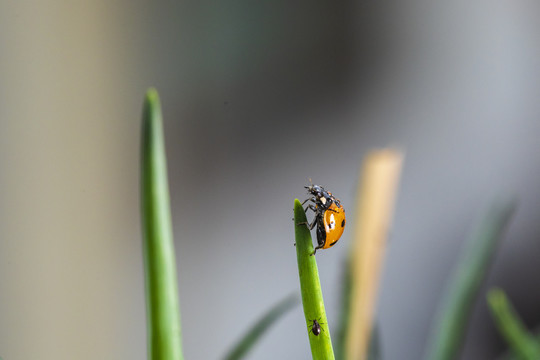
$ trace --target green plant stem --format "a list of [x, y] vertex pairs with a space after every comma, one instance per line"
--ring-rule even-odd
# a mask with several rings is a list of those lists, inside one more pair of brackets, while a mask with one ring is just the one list
[[284, 314], [298, 304], [298, 297], [295, 295], [290, 295], [281, 301], [271, 309], [260, 319], [254, 325], [239, 342], [228, 354], [225, 358], [225, 360], [237, 360], [242, 359], [255, 344], [269, 327], [277, 321]]
[[505, 339], [517, 358], [521, 360], [535, 360], [540, 359], [540, 346], [535, 336], [529, 333], [519, 318], [503, 291], [499, 289], [493, 289], [488, 292], [487, 298], [489, 306], [497, 326], [501, 334]]
[[515, 209], [515, 202], [505, 201], [492, 206], [466, 244], [448, 287], [447, 287], [440, 312], [434, 339], [429, 344], [430, 348], [427, 356], [427, 360], [451, 360], [457, 357], [462, 346], [470, 313], [475, 302], [479, 290], [498, 245], [503, 232]]
[[167, 169], [159, 95], [155, 89], [149, 89], [146, 94], [143, 111], [142, 128], [141, 163], [141, 175], [143, 246], [146, 286], [148, 353], [148, 358], [152, 360], [183, 360], [181, 338], [181, 332], [175, 256], [172, 231], [167, 174]]
[[[333, 360], [334, 356], [329, 329], [326, 316], [323, 299], [315, 256], [311, 255], [314, 249], [310, 232], [306, 224], [307, 220], [303, 207], [299, 200], [295, 198], [294, 207], [294, 220], [297, 258], [302, 299], [303, 306], [306, 323], [311, 349], [313, 359], [318, 360]], [[311, 330], [313, 320], [317, 320], [321, 325], [321, 332], [317, 337]]]

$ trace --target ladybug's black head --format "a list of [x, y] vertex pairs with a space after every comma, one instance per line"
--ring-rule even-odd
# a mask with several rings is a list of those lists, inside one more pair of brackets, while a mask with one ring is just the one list
[[325, 189], [322, 187], [318, 185], [314, 185], [313, 184], [304, 187], [308, 190], [308, 193], [310, 193], [316, 196], [319, 195], [319, 196], [324, 193], [325, 193]]

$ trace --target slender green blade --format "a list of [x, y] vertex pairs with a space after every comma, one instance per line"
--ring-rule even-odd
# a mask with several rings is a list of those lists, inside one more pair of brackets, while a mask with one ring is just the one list
[[149, 89], [145, 97], [142, 124], [141, 165], [141, 196], [144, 264], [145, 268], [147, 315], [148, 358], [152, 360], [179, 360], [183, 359], [182, 351], [180, 317], [177, 283], [176, 265], [170, 212], [166, 157], [165, 153], [163, 129], [159, 97], [156, 89]]
[[244, 358], [261, 337], [270, 327], [272, 325], [288, 311], [298, 304], [298, 297], [295, 295], [290, 295], [281, 301], [272, 308], [261, 318], [253, 326], [244, 336], [232, 349], [225, 358], [225, 360], [239, 360]]
[[380, 334], [379, 328], [375, 325], [372, 331], [372, 336], [371, 334], [370, 341], [368, 351], [367, 360], [382, 360], [382, 356]]
[[345, 360], [345, 345], [347, 329], [349, 327], [351, 295], [352, 284], [351, 267], [349, 263], [350, 259], [344, 262], [343, 277], [341, 284], [342, 287], [341, 294], [340, 321], [336, 336], [334, 341], [335, 349], [335, 358], [338, 360]]
[[515, 204], [511, 201], [505, 201], [493, 205], [479, 224], [476, 230], [468, 241], [461, 256], [445, 294], [443, 305], [440, 310], [436, 330], [433, 334], [434, 338], [428, 343], [429, 347], [427, 355], [427, 360], [451, 360], [457, 358], [462, 346], [470, 314], [480, 288], [503, 233], [515, 209]]
[[504, 338], [512, 350], [516, 359], [525, 360], [535, 360], [540, 359], [540, 345], [535, 336], [528, 332], [526, 328], [519, 318], [503, 291], [499, 289], [493, 289], [488, 292], [487, 298], [490, 309], [500, 333]]
[[[514, 349], [510, 347], [507, 351], [497, 358], [499, 360], [518, 360], [521, 358], [516, 355], [516, 351]], [[534, 337], [534, 339], [537, 343], [539, 347], [540, 345], [540, 332], [537, 326], [532, 332]]]
[[[297, 258], [303, 307], [313, 360], [333, 360], [334, 356], [329, 329], [326, 316], [316, 260], [315, 256], [312, 255], [314, 249], [310, 232], [306, 224], [307, 222], [305, 212], [299, 200], [295, 198], [294, 207], [294, 220], [296, 244]], [[317, 336], [311, 331], [313, 320], [317, 320], [320, 324], [321, 328], [321, 333]]]

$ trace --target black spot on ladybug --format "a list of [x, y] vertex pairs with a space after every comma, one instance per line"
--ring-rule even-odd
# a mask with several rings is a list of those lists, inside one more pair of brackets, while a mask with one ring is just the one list
[[345, 220], [342, 220], [341, 225], [341, 227], [344, 227], [345, 225]]

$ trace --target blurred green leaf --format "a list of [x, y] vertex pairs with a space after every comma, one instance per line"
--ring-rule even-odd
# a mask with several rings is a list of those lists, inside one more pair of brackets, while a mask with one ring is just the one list
[[381, 352], [380, 335], [379, 329], [377, 325], [376, 324], [372, 330], [368, 351], [368, 360], [381, 360], [382, 358]]
[[337, 331], [337, 335], [335, 338], [335, 355], [337, 360], [345, 360], [345, 348], [346, 334], [349, 324], [350, 315], [349, 317], [351, 306], [350, 307], [352, 283], [351, 267], [345, 260], [341, 285], [342, 286], [341, 295], [340, 319]]
[[482, 220], [467, 242], [447, 288], [433, 334], [434, 338], [428, 344], [427, 360], [452, 360], [458, 356], [465, 336], [470, 314], [480, 288], [503, 233], [515, 209], [514, 201], [503, 201], [493, 205]]
[[503, 291], [499, 289], [493, 289], [488, 292], [487, 298], [490, 309], [496, 324], [501, 334], [513, 351], [515, 358], [522, 360], [536, 360], [540, 359], [540, 345], [536, 337], [528, 332], [516, 313]]
[[299, 298], [295, 295], [290, 295], [277, 304], [271, 309], [260, 319], [255, 324], [233, 348], [224, 359], [227, 360], [241, 360], [257, 342], [266, 331], [283, 315], [299, 303]]
[[[510, 347], [508, 350], [499, 357], [497, 358], [500, 360], [519, 360], [519, 358], [516, 354], [514, 350]], [[536, 341], [539, 345], [540, 347], [540, 331], [537, 327], [533, 332]]]

